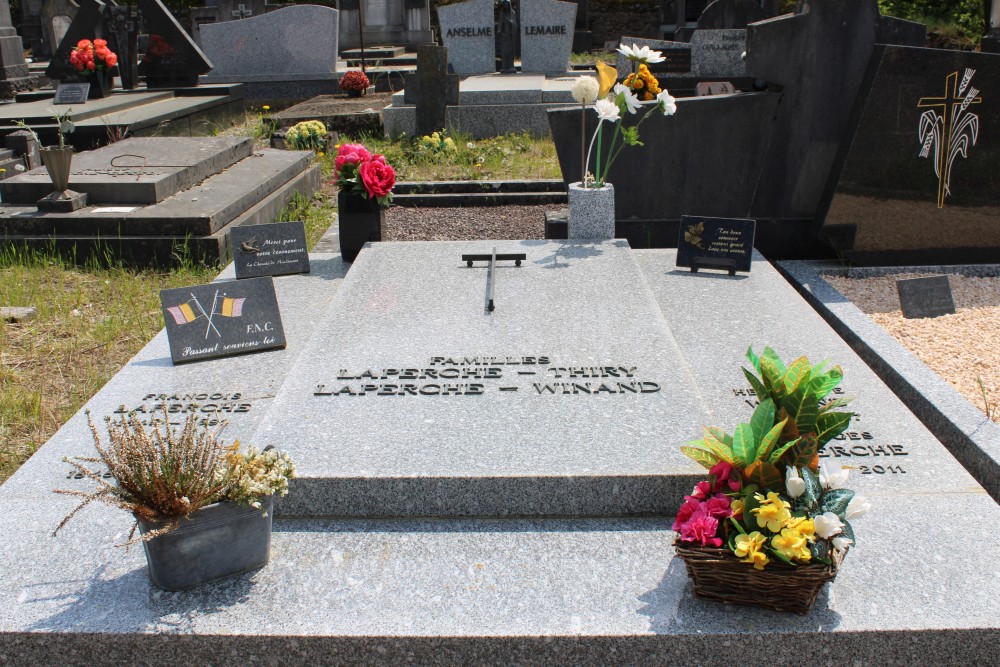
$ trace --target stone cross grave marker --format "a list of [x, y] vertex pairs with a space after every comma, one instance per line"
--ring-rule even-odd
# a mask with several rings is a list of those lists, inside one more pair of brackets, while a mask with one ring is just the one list
[[431, 45], [419, 45], [417, 49], [417, 69], [415, 73], [406, 75], [404, 102], [410, 104], [416, 104], [416, 130], [418, 134], [425, 135], [446, 127], [446, 111], [448, 105], [457, 105], [459, 101], [459, 76], [448, 72], [448, 48]]

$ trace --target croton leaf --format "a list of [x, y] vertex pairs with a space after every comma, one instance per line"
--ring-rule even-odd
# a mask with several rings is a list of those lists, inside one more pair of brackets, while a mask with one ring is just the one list
[[759, 400], [768, 397], [768, 392], [761, 381], [752, 373], [744, 367], [742, 370], [744, 374]]
[[840, 366], [835, 366], [822, 375], [811, 378], [809, 385], [815, 393], [819, 399], [825, 398], [843, 379], [843, 373]]
[[819, 413], [819, 408], [817, 398], [814, 392], [808, 386], [800, 386], [798, 390], [784, 398], [781, 403], [798, 428], [799, 433], [808, 433], [814, 431]]
[[852, 412], [832, 412], [820, 414], [817, 418], [816, 423], [816, 436], [817, 444], [821, 447], [841, 433], [848, 427], [853, 416]]
[[849, 397], [841, 397], [833, 400], [821, 401], [820, 410], [820, 414], [831, 411], [837, 408], [845, 406], [850, 403], [853, 399]]
[[[752, 430], [755, 444], [760, 443], [764, 436], [774, 426], [775, 408], [774, 402], [769, 398], [761, 401], [755, 410], [751, 418], [750, 423]], [[762, 458], [758, 452], [755, 458]]]
[[783, 481], [781, 475], [776, 466], [764, 461], [755, 461], [743, 471], [745, 478], [756, 484], [761, 488], [766, 489], [779, 489], [783, 488]]
[[759, 374], [760, 370], [760, 361], [758, 356], [754, 353], [751, 344], [748, 348], [746, 354], [747, 359], [750, 361], [754, 368]]
[[782, 462], [796, 467], [805, 468], [803, 467], [815, 468], [816, 464], [814, 460], [818, 453], [815, 437], [810, 434], [807, 434], [799, 438], [794, 446], [790, 448], [784, 457]]
[[763, 383], [768, 394], [776, 400], [778, 400], [785, 395], [782, 378], [784, 374], [784, 368], [779, 359], [775, 364], [775, 360], [767, 356], [762, 356], [760, 360]]
[[681, 446], [680, 451], [707, 469], [711, 469], [719, 460], [714, 453], [696, 446]]
[[704, 436], [702, 440], [696, 441], [688, 444], [700, 446], [716, 454], [717, 458], [725, 461], [733, 465], [737, 464], [736, 459], [733, 454], [731, 448], [732, 439], [727, 435], [722, 433], [729, 442], [728, 444], [718, 438], [711, 428], [705, 428], [703, 432]]
[[756, 455], [756, 459], [767, 461], [771, 463], [776, 463], [776, 461], [771, 459], [774, 447], [779, 441], [782, 432], [788, 420], [784, 419], [772, 427], [763, 437], [759, 443]]
[[856, 493], [848, 489], [833, 489], [826, 492], [823, 496], [821, 506], [822, 512], [833, 512], [843, 519], [848, 505]]
[[760, 528], [757, 523], [756, 515], [753, 513], [759, 506], [759, 502], [756, 498], [756, 488], [750, 489], [744, 486], [744, 492], [743, 497], [744, 501], [743, 522], [749, 532], [758, 531]]
[[779, 465], [787, 452], [799, 442], [799, 438], [797, 438], [782, 445], [772, 452], [767, 461], [773, 465]]
[[788, 367], [783, 377], [784, 390], [786, 394], [790, 394], [796, 391], [803, 382], [809, 380], [810, 376], [811, 366], [807, 358], [803, 356], [794, 360]]
[[713, 436], [730, 450], [732, 447], [732, 437], [726, 433], [721, 428], [710, 426], [703, 429]]
[[732, 447], [733, 453], [737, 460], [740, 468], [744, 468], [754, 461], [756, 450], [756, 445], [753, 430], [750, 424], [743, 423], [738, 425], [733, 435], [733, 443]]

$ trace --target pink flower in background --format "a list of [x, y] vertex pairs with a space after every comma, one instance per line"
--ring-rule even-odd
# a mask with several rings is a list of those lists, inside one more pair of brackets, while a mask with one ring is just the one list
[[691, 495], [684, 497], [690, 499], [704, 500], [708, 498], [712, 491], [711, 484], [707, 481], [703, 480], [697, 484], [693, 490]]
[[339, 148], [335, 163], [335, 171], [339, 173], [344, 166], [348, 166], [355, 165], [363, 161], [372, 158], [369, 152], [362, 144], [342, 144]]

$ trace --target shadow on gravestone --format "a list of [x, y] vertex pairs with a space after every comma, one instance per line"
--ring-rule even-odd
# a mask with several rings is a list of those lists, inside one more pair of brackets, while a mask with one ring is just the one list
[[45, 76], [50, 79], [59, 81], [72, 80], [83, 80], [69, 61], [69, 57], [72, 50], [81, 39], [105, 38], [103, 27], [103, 17], [108, 7], [102, 0], [79, 0], [79, 9], [64, 37], [58, 46], [45, 72]]
[[160, 0], [139, 0], [139, 9], [142, 14], [143, 27], [149, 38], [145, 54], [142, 61], [138, 66], [138, 75], [145, 77], [148, 88], [187, 87], [197, 86], [199, 75], [209, 72], [213, 65]]

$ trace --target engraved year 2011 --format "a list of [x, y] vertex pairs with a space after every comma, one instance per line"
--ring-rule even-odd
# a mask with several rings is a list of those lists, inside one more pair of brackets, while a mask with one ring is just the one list
[[906, 472], [902, 466], [896, 465], [887, 466], [877, 465], [870, 466], [862, 465], [857, 467], [862, 474], [906, 474]]

